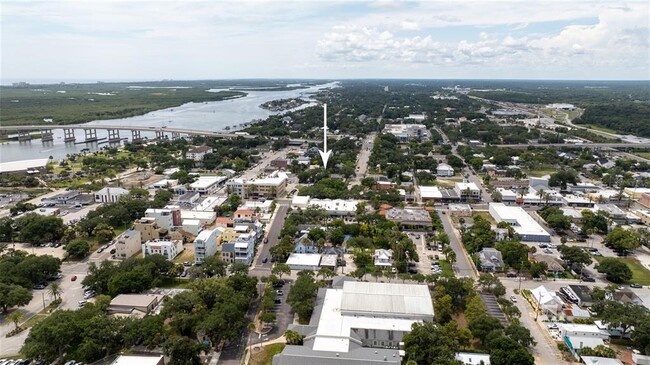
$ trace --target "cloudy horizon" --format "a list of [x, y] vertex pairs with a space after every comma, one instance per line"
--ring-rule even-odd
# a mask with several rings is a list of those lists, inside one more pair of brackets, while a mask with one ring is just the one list
[[305, 2], [256, 1], [252, 2], [189, 2], [159, 1], [129, 2], [103, 1], [61, 1], [33, 2], [3, 1], [1, 8], [1, 82], [45, 80], [58, 81], [105, 81], [285, 78], [307, 79], [401, 78], [424, 79], [533, 79], [556, 80], [649, 80], [650, 76], [650, 6], [647, 1], [549, 1], [539, 2], [505, 1], [456, 2], [448, 1], [407, 2], [399, 1]]

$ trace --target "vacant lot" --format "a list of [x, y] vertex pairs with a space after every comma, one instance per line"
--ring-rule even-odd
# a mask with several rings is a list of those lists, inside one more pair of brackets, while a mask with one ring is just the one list
[[[633, 274], [633, 276], [629, 283], [638, 283], [644, 285], [650, 285], [650, 271], [643, 267], [641, 263], [635, 258], [631, 257], [624, 257], [616, 259], [625, 263], [629, 267]], [[593, 257], [600, 262], [604, 257]]]

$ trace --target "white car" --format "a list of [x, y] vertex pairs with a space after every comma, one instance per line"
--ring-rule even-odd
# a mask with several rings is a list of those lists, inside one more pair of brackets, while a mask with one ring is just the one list
[[510, 298], [510, 300], [514, 303], [518, 302], [517, 301], [517, 299], [515, 295], [511, 295]]

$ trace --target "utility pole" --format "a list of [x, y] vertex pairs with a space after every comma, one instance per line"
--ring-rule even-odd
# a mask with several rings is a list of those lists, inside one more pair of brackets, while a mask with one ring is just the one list
[[44, 292], [40, 293], [42, 294], [43, 308], [44, 311], [46, 308], [44, 296]]

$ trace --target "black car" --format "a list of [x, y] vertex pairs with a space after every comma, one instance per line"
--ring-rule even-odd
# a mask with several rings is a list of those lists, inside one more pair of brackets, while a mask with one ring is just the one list
[[582, 277], [582, 281], [587, 282], [594, 282], [596, 281], [595, 278], [587, 276], [583, 276], [585, 277]]
[[264, 257], [262, 261], [263, 263], [267, 263], [268, 261], [268, 257]]
[[641, 288], [643, 287], [639, 284], [637, 283], [634, 283], [630, 284], [630, 287], [633, 288]]

